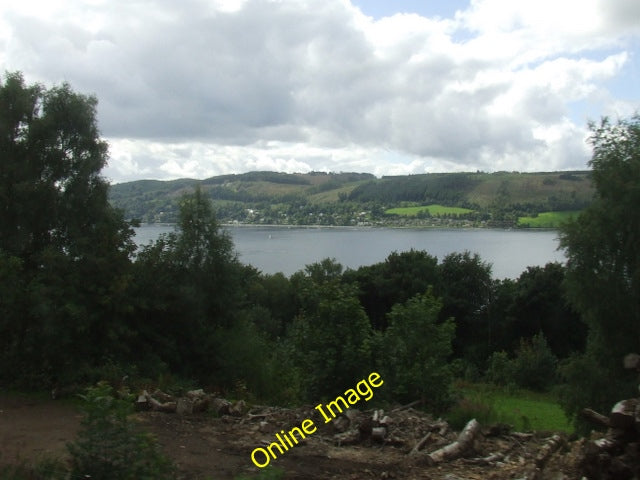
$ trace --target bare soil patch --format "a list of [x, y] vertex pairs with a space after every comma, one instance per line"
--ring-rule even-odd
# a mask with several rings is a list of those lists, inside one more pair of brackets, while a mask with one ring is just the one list
[[[275, 433], [299, 425], [304, 418], [312, 418], [319, 429], [300, 444], [280, 455], [271, 464], [285, 471], [285, 479], [314, 480], [345, 479], [429, 479], [433, 478], [493, 480], [512, 478], [576, 478], [576, 453], [580, 448], [579, 442], [569, 442], [564, 439], [562, 448], [545, 461], [544, 468], [536, 473], [536, 460], [552, 433], [524, 435], [485, 430], [470, 452], [462, 458], [436, 465], [430, 465], [425, 454], [456, 440], [457, 432], [434, 433], [432, 440], [426, 443], [423, 451], [409, 456], [410, 451], [433, 426], [434, 418], [412, 409], [388, 414], [392, 420], [390, 436], [395, 442], [379, 443], [368, 440], [352, 445], [339, 446], [333, 424], [324, 424], [311, 406], [294, 409], [256, 407], [251, 410], [251, 415], [214, 417], [210, 414], [177, 415], [158, 412], [141, 412], [134, 415], [141, 428], [154, 434], [164, 450], [178, 466], [183, 479], [231, 480], [240, 475], [256, 475], [261, 472], [251, 461], [251, 450], [274, 440]], [[66, 455], [65, 443], [73, 440], [80, 426], [81, 414], [73, 405], [59, 401], [31, 399], [17, 395], [0, 395], [0, 464], [28, 462], [48, 457], [62, 458]], [[501, 452], [500, 459], [483, 463], [479, 460]]]

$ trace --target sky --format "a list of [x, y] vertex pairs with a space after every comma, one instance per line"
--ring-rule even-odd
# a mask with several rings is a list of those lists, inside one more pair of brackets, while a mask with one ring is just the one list
[[461, 171], [547, 171], [587, 169], [590, 156], [588, 123], [604, 117], [627, 118], [640, 110], [640, 0], [72, 0], [0, 0], [0, 71], [21, 71], [28, 83], [38, 82], [48, 87], [68, 82], [76, 92], [97, 96], [99, 129], [110, 146], [110, 159], [103, 175], [113, 183], [142, 179], [205, 178], [223, 174], [262, 170], [289, 172], [369, 172], [378, 176]]

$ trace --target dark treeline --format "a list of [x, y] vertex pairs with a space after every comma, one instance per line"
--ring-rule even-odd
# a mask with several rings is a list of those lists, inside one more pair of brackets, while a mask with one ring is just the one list
[[136, 251], [131, 223], [107, 201], [108, 183], [99, 175], [107, 159], [107, 145], [99, 138], [95, 117], [96, 99], [74, 93], [67, 84], [48, 89], [26, 85], [19, 74], [8, 74], [0, 87], [0, 367], [0, 385], [40, 389], [128, 377], [145, 383], [180, 382], [276, 403], [314, 402], [335, 396], [371, 371], [379, 371], [386, 385], [379, 398], [400, 403], [421, 398], [428, 407], [439, 411], [449, 405], [451, 379], [462, 377], [543, 390], [559, 384], [569, 413], [586, 404], [600, 408], [632, 383], [618, 368], [621, 355], [637, 348], [639, 323], [638, 212], [638, 121], [594, 127], [594, 176], [599, 193], [591, 208], [563, 232], [562, 241], [569, 254], [568, 264], [529, 268], [516, 280], [492, 280], [491, 267], [471, 252], [460, 252], [438, 259], [423, 251], [396, 252], [379, 264], [346, 271], [331, 258], [320, 261], [291, 276], [267, 275], [239, 262], [230, 239], [220, 228], [210, 198], [198, 188], [180, 199], [177, 230]]

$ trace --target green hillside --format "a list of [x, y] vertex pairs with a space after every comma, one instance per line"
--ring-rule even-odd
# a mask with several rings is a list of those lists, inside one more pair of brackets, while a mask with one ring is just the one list
[[580, 211], [590, 203], [594, 192], [588, 171], [568, 172], [519, 173], [515, 172], [426, 174], [377, 178], [370, 174], [313, 172], [305, 174], [262, 172], [217, 176], [203, 180], [183, 179], [168, 181], [144, 180], [112, 185], [110, 197], [111, 203], [124, 210], [127, 218], [136, 218], [144, 222], [173, 222], [176, 218], [178, 201], [182, 195], [198, 186], [213, 199], [220, 221], [258, 224], [321, 225], [349, 225], [368, 224], [437, 226], [442, 225], [487, 226], [536, 226], [536, 222], [518, 222], [519, 217], [536, 217], [542, 212]]

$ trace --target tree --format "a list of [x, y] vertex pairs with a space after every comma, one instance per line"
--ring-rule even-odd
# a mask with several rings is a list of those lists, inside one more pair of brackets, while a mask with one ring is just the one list
[[[440, 319], [445, 320], [452, 317], [456, 324], [456, 337], [454, 341], [454, 349], [458, 356], [477, 357], [479, 352], [477, 347], [478, 341], [484, 346], [484, 338], [478, 339], [478, 332], [481, 328], [480, 321], [482, 312], [489, 302], [492, 288], [491, 266], [480, 259], [479, 255], [466, 251], [462, 253], [452, 253], [446, 256], [438, 266], [439, 281], [436, 293], [442, 296], [443, 307], [440, 312]], [[479, 358], [471, 358], [475, 363], [479, 362]], [[485, 356], [480, 354], [480, 358], [484, 360]]]
[[209, 198], [198, 188], [191, 194], [185, 195], [180, 202], [180, 210], [176, 231], [160, 237], [157, 241], [143, 248], [135, 262], [135, 293], [137, 308], [131, 320], [139, 337], [146, 339], [139, 352], [138, 359], [154, 356], [158, 359], [158, 366], [165, 365], [172, 371], [204, 381], [216, 380], [216, 371], [220, 364], [216, 361], [217, 331], [231, 326], [242, 303], [244, 290], [242, 282], [244, 271], [237, 259], [229, 234], [220, 228]]
[[384, 330], [387, 325], [386, 315], [390, 312], [393, 305], [405, 302], [417, 294], [425, 292], [430, 286], [434, 286], [438, 282], [437, 258], [424, 251], [412, 249], [401, 253], [393, 252], [386, 258], [384, 262], [345, 272], [342, 279], [346, 282], [356, 282], [360, 288], [359, 298], [374, 328], [378, 330]]
[[513, 338], [513, 342], [517, 342], [521, 337], [528, 338], [540, 332], [545, 336], [553, 353], [559, 358], [565, 358], [575, 352], [580, 352], [584, 350], [586, 335], [586, 326], [577, 313], [571, 306], [567, 299], [564, 281], [565, 277], [565, 269], [561, 263], [549, 263], [542, 267], [536, 266], [527, 268], [518, 278], [517, 287], [509, 313], [515, 319], [512, 325], [513, 333], [517, 335]]
[[448, 363], [452, 350], [452, 342], [455, 330], [455, 325], [452, 319], [439, 323], [438, 318], [442, 303], [429, 292], [415, 296], [403, 304], [395, 305], [389, 315], [389, 325], [383, 336], [382, 342], [384, 355], [381, 361], [380, 368], [392, 394], [395, 401], [406, 402], [420, 399], [428, 406], [441, 411], [450, 401], [449, 388], [452, 378]]
[[[614, 124], [605, 118], [597, 125], [591, 123], [593, 154], [590, 164], [596, 192], [594, 201], [578, 218], [568, 223], [561, 231], [561, 245], [567, 256], [567, 287], [569, 298], [588, 326], [587, 355], [591, 360], [580, 360], [600, 367], [588, 375], [571, 375], [579, 369], [565, 367], [564, 372], [572, 390], [586, 394], [581, 398], [569, 394], [572, 405], [566, 405], [572, 412], [585, 406], [607, 410], [617, 400], [633, 394], [633, 378], [623, 376], [622, 359], [625, 354], [638, 350], [640, 339], [640, 209], [640, 117], [636, 115], [627, 120], [621, 120]], [[599, 398], [594, 398], [593, 391], [588, 384], [603, 384], [608, 393], [598, 392]]]
[[[121, 353], [121, 340], [127, 329], [122, 320], [130, 304], [127, 297], [130, 257], [134, 249], [132, 225], [124, 220], [121, 212], [111, 207], [108, 201], [108, 184], [100, 173], [108, 158], [107, 144], [100, 138], [96, 118], [97, 99], [76, 93], [66, 84], [48, 89], [38, 85], [26, 85], [21, 73], [8, 73], [0, 85], [0, 260], [4, 265], [19, 264], [21, 290], [13, 294], [11, 311], [0, 322], [7, 348], [0, 353], [0, 375], [11, 381], [25, 381], [30, 384], [54, 381], [54, 376], [77, 375], [81, 365], [95, 366], [107, 356]], [[15, 363], [19, 358], [20, 368]]]
[[353, 285], [344, 284], [334, 279], [316, 283], [308, 277], [310, 284], [303, 287], [302, 294], [310, 297], [301, 301], [303, 309], [291, 326], [288, 339], [292, 348], [292, 355], [303, 376], [303, 387], [309, 401], [316, 401], [324, 397], [331, 398], [343, 391], [355, 380], [369, 373], [371, 368], [371, 349], [372, 330], [368, 319], [357, 298], [357, 291]]

